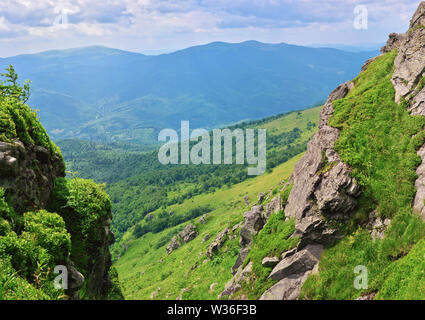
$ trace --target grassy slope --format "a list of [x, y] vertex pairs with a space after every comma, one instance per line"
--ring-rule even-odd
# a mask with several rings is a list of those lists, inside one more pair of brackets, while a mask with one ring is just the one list
[[[343, 161], [353, 167], [353, 174], [364, 188], [364, 194], [360, 202], [360, 206], [346, 237], [333, 247], [326, 249], [319, 264], [319, 274], [311, 276], [304, 285], [301, 297], [308, 299], [354, 299], [365, 293], [376, 293], [376, 299], [425, 299], [425, 275], [423, 271], [424, 245], [425, 225], [412, 209], [412, 201], [416, 191], [414, 185], [416, 177], [416, 169], [421, 162], [415, 151], [424, 143], [424, 129], [425, 121], [423, 117], [408, 115], [404, 101], [399, 105], [394, 102], [394, 89], [390, 81], [396, 51], [377, 59], [355, 81], [355, 87], [347, 97], [334, 103], [335, 113], [329, 124], [342, 129], [341, 135], [335, 146]], [[385, 235], [384, 239], [373, 241], [368, 231], [359, 226], [367, 220], [366, 214], [376, 208], [381, 216], [392, 218], [391, 224]], [[360, 264], [368, 268], [369, 288], [364, 290], [355, 290], [353, 283], [355, 277], [354, 268]]]
[[[183, 299], [216, 299], [226, 283], [231, 277], [230, 268], [235, 261], [239, 248], [238, 244], [239, 238], [227, 242], [218, 255], [212, 261], [202, 264], [205, 259], [205, 251], [216, 235], [228, 226], [232, 226], [243, 220], [243, 212], [249, 210], [243, 199], [248, 194], [251, 203], [255, 202], [259, 192], [277, 188], [280, 182], [290, 176], [294, 165], [303, 155], [299, 155], [289, 161], [275, 168], [272, 172], [241, 183], [230, 188], [223, 188], [211, 194], [200, 195], [186, 201], [180, 205], [174, 205], [166, 209], [177, 212], [184, 212], [201, 205], [210, 204], [215, 209], [210, 213], [206, 225], [198, 224], [199, 235], [196, 239], [190, 242], [168, 256], [165, 250], [166, 242], [160, 248], [155, 249], [158, 243], [164, 243], [163, 239], [170, 239], [182, 226], [168, 229], [156, 234], [148, 234], [137, 240], [131, 240], [131, 233], [127, 233], [124, 238], [129, 245], [129, 249], [123, 257], [115, 263], [123, 288], [126, 299], [149, 299], [152, 292], [160, 287], [161, 289], [155, 299], [175, 299], [181, 292], [183, 288], [190, 289], [183, 294]], [[201, 241], [206, 234], [210, 234], [212, 238], [202, 245]], [[218, 283], [214, 290], [208, 291], [211, 283]], [[201, 265], [193, 271], [189, 270], [196, 262]], [[202, 252], [202, 256], [197, 256]], [[158, 262], [162, 259], [162, 263]]]

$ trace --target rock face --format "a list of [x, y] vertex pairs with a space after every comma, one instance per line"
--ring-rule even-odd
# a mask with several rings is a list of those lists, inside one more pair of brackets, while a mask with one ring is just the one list
[[241, 288], [241, 284], [244, 282], [247, 282], [252, 271], [252, 262], [249, 262], [245, 268], [239, 268], [237, 272], [233, 278], [227, 283], [223, 291], [218, 297], [218, 299], [222, 299], [225, 296], [230, 296]]
[[414, 91], [421, 80], [425, 75], [425, 46], [423, 45], [425, 42], [425, 2], [421, 2], [410, 23], [410, 27], [407, 33], [403, 34], [391, 34], [387, 44], [382, 50], [382, 52], [387, 52], [398, 48], [398, 55], [394, 62], [395, 66], [395, 71], [391, 80], [394, 86], [396, 93], [396, 102], [400, 102], [402, 98], [407, 100], [411, 100], [411, 106], [412, 114], [420, 114], [425, 115], [424, 110], [418, 110], [421, 104], [416, 103], [409, 97]]
[[[396, 49], [398, 50], [398, 55], [394, 62], [395, 66], [395, 71], [391, 80], [396, 92], [395, 101], [399, 102], [403, 99], [408, 100], [408, 108], [412, 115], [420, 115], [425, 116], [425, 17], [425, 2], [421, 2], [413, 17], [410, 22], [410, 29], [404, 34], [391, 34], [387, 44], [381, 51], [386, 52]], [[422, 163], [417, 170], [418, 178], [415, 183], [417, 191], [413, 205], [414, 210], [425, 220], [425, 144], [419, 149], [418, 154], [422, 158]]]
[[37, 208], [44, 208], [49, 198], [56, 177], [65, 177], [65, 168], [62, 159], [57, 155], [50, 155], [49, 151], [40, 146], [26, 146], [18, 140], [14, 144], [4, 142], [0, 142], [0, 186], [6, 190], [6, 195], [10, 196], [15, 199], [15, 203], [14, 207], [19, 211]]
[[274, 268], [268, 278], [280, 281], [264, 293], [260, 299], [264, 300], [287, 299], [297, 299], [303, 283], [317, 266], [324, 246], [335, 242], [340, 236], [338, 231], [329, 226], [326, 221], [335, 221], [342, 222], [349, 219], [357, 206], [357, 199], [361, 192], [360, 188], [355, 179], [351, 177], [349, 167], [343, 163], [334, 148], [334, 143], [339, 137], [339, 130], [328, 126], [328, 122], [334, 111], [332, 104], [335, 100], [344, 98], [353, 87], [351, 81], [341, 85], [332, 92], [321, 112], [318, 132], [313, 137], [309, 143], [306, 154], [295, 166], [291, 179], [293, 186], [285, 208], [285, 215], [291, 218], [295, 218], [295, 232], [292, 236], [298, 236], [300, 240], [298, 247], [283, 254], [280, 261]]
[[99, 226], [99, 232], [101, 235], [99, 242], [97, 244], [97, 252], [91, 257], [94, 262], [90, 267], [89, 272], [90, 283], [88, 288], [90, 292], [93, 296], [105, 297], [112, 285], [109, 273], [110, 268], [112, 265], [112, 261], [111, 254], [109, 248], [115, 241], [115, 237], [113, 233], [110, 229], [111, 219], [109, 218], [108, 220], [103, 222], [103, 224]]
[[240, 251], [236, 261], [232, 269], [232, 274], [234, 275], [245, 260], [250, 250], [251, 245], [254, 237], [264, 226], [266, 220], [264, 216], [264, 210], [262, 206], [253, 206], [250, 211], [244, 213], [245, 222], [241, 229], [240, 234], [240, 244], [242, 249]]
[[262, 266], [267, 268], [274, 267], [280, 262], [280, 259], [277, 257], [265, 257], [262, 261]]
[[268, 278], [275, 280], [281, 280], [291, 275], [298, 274], [303, 274], [308, 271], [312, 270], [318, 262], [321, 254], [323, 250], [323, 246], [319, 245], [308, 245], [306, 248], [284, 259], [277, 264], [272, 271]]
[[321, 113], [319, 130], [308, 144], [308, 150], [302, 160], [295, 165], [293, 176], [293, 187], [284, 211], [286, 215], [296, 219], [296, 235], [300, 236], [301, 240], [299, 247], [301, 249], [309, 244], [320, 244], [325, 245], [331, 243], [338, 238], [338, 232], [329, 227], [325, 222], [324, 218], [331, 220], [343, 221], [348, 219], [356, 207], [356, 199], [360, 194], [360, 189], [354, 178], [350, 176], [350, 168], [340, 160], [339, 156], [334, 149], [334, 144], [339, 136], [339, 130], [328, 126], [328, 121], [333, 113], [332, 102], [345, 96], [353, 86], [348, 82], [339, 87], [331, 93]]

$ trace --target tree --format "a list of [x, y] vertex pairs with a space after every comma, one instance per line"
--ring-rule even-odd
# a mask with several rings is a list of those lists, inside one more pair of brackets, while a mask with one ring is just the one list
[[6, 79], [4, 81], [0, 80], [0, 96], [9, 97], [14, 97], [19, 100], [26, 104], [30, 96], [30, 80], [26, 80], [22, 87], [18, 82], [18, 76], [15, 71], [12, 65], [8, 65], [10, 66], [6, 69], [7, 73], [1, 73], [0, 76]]

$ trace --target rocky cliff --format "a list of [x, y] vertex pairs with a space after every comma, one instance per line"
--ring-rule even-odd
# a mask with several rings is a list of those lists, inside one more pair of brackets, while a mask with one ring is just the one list
[[[16, 284], [8, 290], [1, 287], [0, 296], [6, 299], [11, 298], [33, 299], [33, 290], [47, 299], [54, 299], [60, 297], [60, 291], [53, 288], [53, 269], [58, 265], [65, 265], [68, 273], [68, 286], [64, 292], [71, 298], [107, 298], [112, 290], [120, 296], [119, 288], [116, 288], [116, 279], [110, 279], [111, 256], [108, 248], [115, 240], [109, 228], [111, 221], [110, 201], [103, 189], [92, 182], [79, 179], [65, 180], [65, 165], [59, 149], [52, 143], [32, 110], [20, 98], [8, 92], [21, 92], [22, 88], [15, 82], [2, 82], [0, 100], [0, 121], [2, 125], [0, 129], [0, 225], [0, 263], [5, 263], [11, 272], [17, 272], [22, 278], [22, 283]], [[9, 77], [13, 80], [14, 72], [12, 67]], [[86, 189], [90, 187], [90, 192], [83, 194]], [[28, 237], [35, 239], [30, 242]]]
[[[419, 285], [406, 274], [398, 274], [400, 265], [411, 263], [410, 247], [422, 250], [420, 239], [425, 235], [425, 226], [417, 220], [417, 213], [425, 220], [425, 159], [424, 122], [421, 116], [425, 116], [425, 2], [422, 2], [412, 18], [409, 30], [404, 34], [391, 34], [379, 57], [366, 61], [358, 78], [342, 84], [331, 93], [321, 112], [318, 132], [313, 137], [304, 156], [295, 166], [290, 183], [292, 188], [284, 208], [286, 218], [295, 220], [295, 230], [291, 237], [300, 240], [296, 246], [279, 257], [264, 257], [263, 266], [272, 268], [268, 278], [275, 283], [259, 297], [264, 300], [298, 299], [304, 285], [307, 285], [301, 298], [318, 298], [356, 297], [366, 298], [395, 296], [400, 293], [387, 293], [387, 287], [395, 282], [406, 283], [415, 288], [416, 298]], [[252, 267], [252, 262], [241, 264], [248, 255], [250, 241], [268, 222], [261, 217], [262, 207], [254, 207], [246, 216], [246, 225], [251, 225], [249, 237], [241, 233], [241, 251], [234, 269], [235, 275], [221, 295], [236, 299], [245, 297], [241, 292], [244, 283], [256, 282]], [[381, 159], [395, 151], [381, 131], [395, 132], [402, 127], [402, 121], [410, 121], [415, 130], [397, 133], [407, 144], [397, 157], [385, 164], [398, 166], [398, 159], [406, 158], [406, 167], [417, 168], [415, 177], [414, 172], [402, 172], [403, 166], [392, 177], [388, 169], [377, 175], [376, 167], [383, 166]], [[356, 264], [376, 268], [374, 286], [360, 291], [352, 288], [352, 280]], [[394, 185], [394, 191], [386, 197], [382, 196], [389, 185]], [[417, 159], [407, 150], [415, 150], [422, 161], [418, 168]], [[361, 250], [374, 250], [375, 258], [365, 258], [368, 254]], [[398, 203], [396, 192], [404, 193], [403, 201]], [[386, 119], [384, 112], [392, 113], [393, 123]], [[358, 241], [363, 243], [364, 248], [352, 246]], [[331, 292], [333, 282], [340, 291]], [[321, 269], [322, 260], [329, 270]], [[407, 232], [412, 236], [409, 240], [405, 240]], [[373, 260], [378, 261], [379, 267], [373, 265]], [[335, 104], [339, 109], [335, 117]], [[341, 247], [351, 252], [341, 252]], [[386, 121], [385, 125], [380, 126], [380, 121]], [[392, 86], [385, 82], [388, 77]], [[379, 103], [388, 103], [383, 108]], [[364, 97], [365, 103], [357, 97]], [[345, 256], [351, 253], [357, 257]], [[345, 130], [343, 138], [340, 134]], [[344, 294], [344, 286], [348, 288]], [[343, 158], [338, 150], [343, 152]], [[380, 145], [375, 146], [371, 141]], [[322, 258], [326, 250], [326, 257]]]

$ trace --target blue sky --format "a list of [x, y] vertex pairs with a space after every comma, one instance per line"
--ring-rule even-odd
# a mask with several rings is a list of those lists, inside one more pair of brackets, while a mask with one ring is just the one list
[[[4, 57], [18, 54], [91, 45], [101, 45], [133, 51], [150, 53], [179, 49], [215, 41], [239, 42], [247, 40], [255, 40], [272, 43], [284, 42], [304, 45], [324, 43], [329, 44], [351, 44], [380, 43], [385, 42], [389, 33], [406, 31], [411, 17], [420, 2], [411, 0], [215, 0], [106, 0], [102, 1], [90, 0], [0, 0], [0, 56]], [[355, 14], [353, 9], [359, 5], [365, 5], [368, 13], [368, 30], [359, 30], [354, 27]]]

